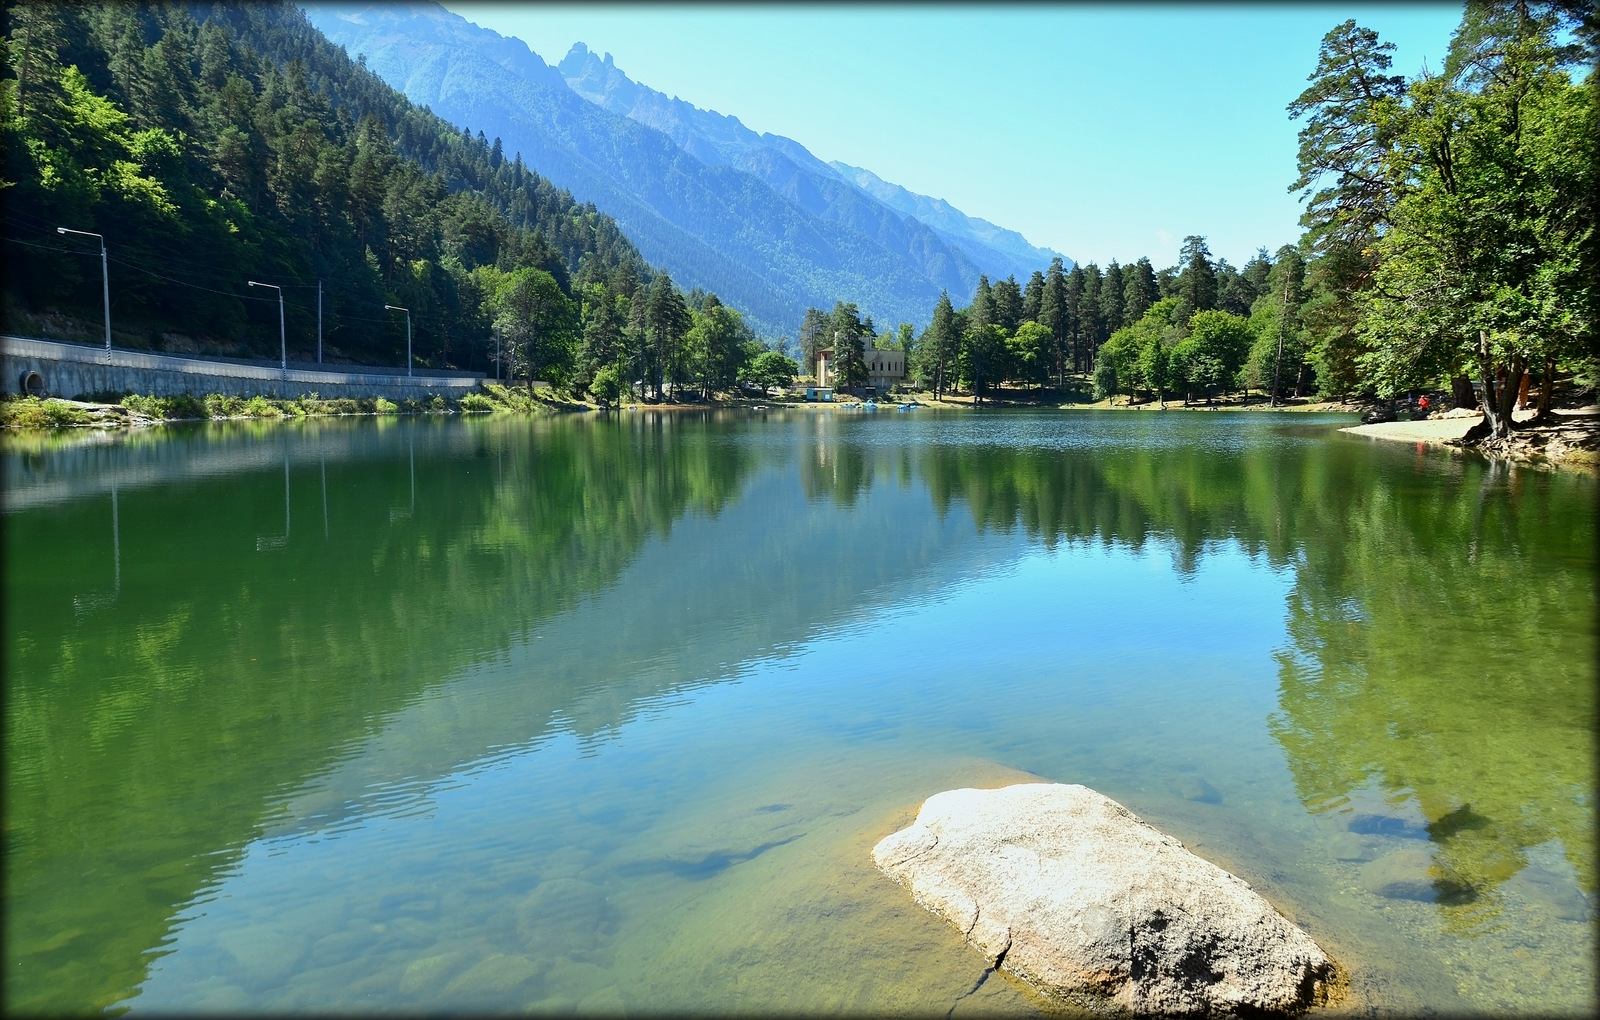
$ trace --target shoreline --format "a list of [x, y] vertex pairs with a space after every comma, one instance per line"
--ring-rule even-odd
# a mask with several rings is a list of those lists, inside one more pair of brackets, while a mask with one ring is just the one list
[[1549, 420], [1534, 424], [1535, 411], [1513, 412], [1519, 427], [1500, 449], [1485, 449], [1479, 444], [1466, 444], [1464, 440], [1468, 431], [1482, 421], [1481, 414], [1357, 425], [1341, 428], [1340, 432], [1373, 440], [1414, 444], [1472, 453], [1533, 467], [1584, 471], [1592, 474], [1600, 471], [1600, 405], [1581, 408], [1552, 410]]
[[[228, 413], [160, 415], [161, 403], [144, 397], [115, 404], [59, 398], [13, 398], [5, 400], [0, 436], [66, 429], [136, 429], [184, 422], [277, 420], [311, 418], [435, 415], [684, 412], [728, 410], [800, 410], [810, 412], [858, 409], [862, 401], [806, 401], [772, 397], [653, 403], [633, 402], [604, 407], [584, 401], [532, 398], [495, 386], [491, 396], [476, 392], [457, 402], [371, 401], [371, 408], [349, 401], [286, 401], [261, 398], [231, 398]], [[1546, 423], [1530, 424], [1535, 412], [1517, 412], [1519, 428], [1501, 450], [1463, 444], [1468, 431], [1482, 420], [1482, 414], [1456, 412], [1426, 419], [1350, 425], [1337, 430], [1355, 437], [1469, 452], [1531, 466], [1600, 472], [1600, 404], [1581, 408], [1553, 410]], [[1129, 405], [1103, 401], [1087, 404], [1001, 400], [986, 409], [1046, 409], [1066, 411], [1249, 412], [1300, 414], [1361, 412], [1362, 406], [1330, 401], [1307, 401], [1296, 404], [1169, 404], [1163, 407], [1154, 401]], [[923, 391], [885, 400], [876, 407], [891, 411], [906, 403], [920, 409], [969, 412], [976, 409], [971, 396], [934, 400]], [[191, 411], [208, 405], [213, 398], [189, 398]]]

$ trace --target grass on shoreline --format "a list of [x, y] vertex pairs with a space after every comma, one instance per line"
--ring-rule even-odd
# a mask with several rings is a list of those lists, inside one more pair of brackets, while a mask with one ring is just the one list
[[487, 382], [481, 392], [472, 392], [455, 401], [437, 394], [395, 402], [384, 398], [321, 398], [313, 392], [296, 399], [277, 399], [259, 395], [246, 398], [219, 394], [173, 396], [90, 394], [79, 400], [9, 395], [0, 398], [0, 428], [43, 428], [139, 426], [172, 421], [290, 418], [341, 415], [484, 413], [498, 412], [543, 413], [586, 406], [569, 404], [538, 390], [531, 396], [525, 391]]

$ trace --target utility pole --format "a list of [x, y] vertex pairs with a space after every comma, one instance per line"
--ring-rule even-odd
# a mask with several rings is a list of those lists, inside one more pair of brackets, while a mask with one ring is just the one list
[[286, 373], [286, 336], [284, 326], [284, 315], [282, 289], [276, 285], [261, 283], [254, 281], [247, 281], [250, 287], [261, 287], [275, 289], [278, 293], [278, 299], [280, 314], [280, 370]]
[[319, 277], [318, 286], [318, 335], [317, 360], [319, 365], [323, 363], [323, 290], [322, 281]]
[[409, 309], [400, 306], [386, 305], [384, 306], [386, 310], [400, 310], [406, 312], [407, 328], [407, 356], [406, 361], [407, 373], [408, 379], [412, 374], [412, 339], [411, 318]]
[[100, 251], [102, 262], [104, 315], [105, 351], [107, 363], [111, 361], [111, 331], [109, 307], [109, 285], [107, 251], [103, 235], [96, 233], [72, 229], [57, 226], [58, 234], [77, 234], [96, 237], [100, 242]]

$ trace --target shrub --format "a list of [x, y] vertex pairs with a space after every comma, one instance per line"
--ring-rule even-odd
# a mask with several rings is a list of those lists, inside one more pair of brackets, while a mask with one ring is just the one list
[[208, 417], [233, 417], [242, 413], [244, 402], [236, 396], [217, 394], [209, 394], [204, 397], [204, 409]]
[[283, 416], [283, 411], [265, 396], [257, 395], [250, 398], [243, 406], [242, 413], [250, 417], [279, 417]]
[[459, 410], [463, 413], [482, 413], [494, 411], [497, 405], [490, 398], [479, 392], [472, 392], [463, 396], [459, 402]]
[[357, 400], [350, 398], [335, 398], [323, 402], [323, 409], [326, 414], [357, 414], [362, 413], [363, 409]]
[[87, 411], [63, 400], [55, 399], [45, 399], [30, 396], [7, 401], [0, 408], [0, 425], [33, 428], [51, 428], [87, 424], [92, 420]]
[[182, 394], [165, 399], [166, 417], [178, 419], [201, 419], [209, 417], [206, 407], [201, 400], [190, 394]]
[[608, 365], [601, 368], [595, 375], [589, 386], [589, 392], [602, 402], [609, 405], [617, 401], [623, 390], [623, 384], [619, 371], [613, 366]]
[[544, 406], [528, 396], [526, 390], [507, 387], [497, 383], [485, 383], [483, 389], [484, 393], [499, 406], [516, 411], [528, 411]]
[[375, 407], [376, 413], [383, 414], [393, 414], [398, 412], [399, 408], [396, 404], [380, 396], [376, 398]]
[[209, 417], [207, 406], [199, 399], [191, 395], [183, 394], [161, 398], [150, 395], [131, 394], [121, 399], [121, 406], [138, 413], [161, 419], [192, 419]]
[[429, 401], [428, 407], [431, 412], [444, 412], [448, 410], [448, 403], [442, 395], [434, 394]]

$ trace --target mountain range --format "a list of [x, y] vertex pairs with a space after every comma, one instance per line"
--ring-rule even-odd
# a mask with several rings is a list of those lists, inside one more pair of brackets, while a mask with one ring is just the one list
[[959, 304], [971, 295], [982, 272], [994, 279], [1043, 269], [1057, 253], [1030, 245], [1020, 234], [964, 214], [944, 201], [910, 192], [862, 168], [822, 161], [793, 139], [754, 132], [733, 117], [695, 107], [630, 80], [612, 61], [578, 44], [553, 68], [521, 41], [484, 29], [432, 3], [399, 5], [312, 4], [304, 8], [313, 25], [407, 97], [439, 115], [501, 140], [507, 155], [517, 151], [539, 173], [615, 218], [648, 261], [667, 270], [680, 286], [714, 291], [766, 335], [794, 334], [807, 307], [831, 308], [836, 300], [852, 301], [881, 325], [926, 323], [942, 290]]

